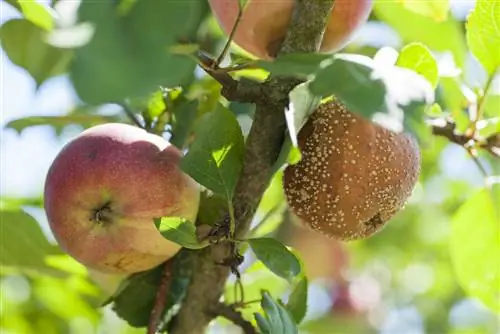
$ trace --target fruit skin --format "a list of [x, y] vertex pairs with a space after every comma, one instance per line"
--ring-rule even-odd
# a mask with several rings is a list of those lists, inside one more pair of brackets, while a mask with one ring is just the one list
[[[285, 36], [294, 8], [295, 0], [248, 0], [247, 4], [233, 39], [236, 44], [258, 58], [267, 59], [274, 59]], [[367, 20], [372, 8], [372, 0], [336, 0], [328, 22], [320, 49], [321, 52], [335, 52], [341, 49], [349, 42], [353, 35]], [[209, 0], [209, 4], [216, 19], [224, 32], [229, 35], [237, 17], [238, 11], [238, 1], [232, 0]]]
[[50, 167], [45, 181], [44, 205], [51, 230], [62, 249], [85, 266], [106, 273], [131, 273], [146, 270], [158, 265], [175, 254], [181, 246], [163, 238], [154, 225], [153, 218], [167, 216], [183, 217], [194, 223], [197, 215], [200, 195], [199, 185], [178, 167], [182, 154], [177, 148], [161, 137], [147, 132], [135, 126], [117, 123], [108, 123], [87, 129], [66, 145], [57, 156]]
[[293, 213], [299, 217], [304, 224], [327, 236], [341, 240], [354, 240], [368, 237], [379, 231], [404, 205], [417, 182], [420, 171], [420, 152], [417, 144], [409, 135], [402, 133], [396, 134], [349, 111], [340, 102], [332, 101], [319, 106], [309, 118], [298, 134], [298, 143], [302, 153], [302, 159], [297, 165], [288, 165], [284, 172], [284, 189], [288, 203]]

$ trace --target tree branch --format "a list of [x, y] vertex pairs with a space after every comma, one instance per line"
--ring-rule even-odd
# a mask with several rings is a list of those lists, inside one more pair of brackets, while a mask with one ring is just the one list
[[[233, 200], [236, 224], [236, 237], [243, 237], [248, 231], [251, 220], [272, 176], [272, 168], [280, 152], [285, 134], [286, 125], [284, 111], [288, 104], [288, 94], [300, 81], [293, 78], [271, 76], [265, 83], [258, 84], [241, 81], [223, 88], [222, 92], [227, 99], [256, 103], [256, 109], [253, 123], [246, 141], [244, 162]], [[214, 317], [211, 308], [219, 303], [229, 272], [229, 268], [216, 264], [231, 255], [230, 243], [222, 242], [195, 252], [193, 275], [183, 304], [170, 331], [171, 334], [202, 334], [209, 323]], [[279, 53], [304, 52], [313, 52], [318, 50], [334, 0], [296, 0], [297, 4], [286, 36]]]
[[227, 305], [223, 303], [218, 303], [212, 310], [211, 312], [214, 317], [221, 316], [232, 322], [237, 325], [242, 329], [245, 334], [257, 334], [257, 330], [253, 327], [252, 323], [246, 320], [242, 317], [241, 313], [237, 311], [233, 306]]

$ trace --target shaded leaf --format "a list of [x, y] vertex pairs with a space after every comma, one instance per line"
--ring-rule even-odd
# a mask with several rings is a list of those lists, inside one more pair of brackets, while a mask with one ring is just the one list
[[190, 57], [175, 54], [175, 47], [179, 39], [184, 38], [197, 28], [201, 20], [204, 7], [202, 1], [165, 1], [143, 0], [136, 3], [124, 13], [118, 14], [114, 2], [84, 2], [79, 6], [79, 22], [91, 22], [95, 28], [95, 32], [89, 43], [77, 50], [77, 56], [71, 70], [71, 77], [77, 92], [82, 99], [93, 104], [120, 101], [127, 97], [143, 96], [156, 90], [159, 85], [168, 87], [180, 85], [190, 79], [196, 64]]
[[284, 111], [290, 138], [294, 147], [298, 147], [297, 138], [298, 133], [309, 117], [320, 104], [321, 98], [312, 94], [309, 88], [309, 83], [305, 82], [295, 87], [289, 94], [290, 102], [288, 108]]
[[256, 63], [264, 69], [276, 75], [292, 75], [303, 78], [307, 78], [318, 70], [322, 62], [331, 58], [331, 55], [320, 54], [300, 53], [294, 53], [292, 54], [280, 55], [273, 61], [267, 61], [261, 60]]
[[169, 266], [166, 274], [168, 276], [163, 283], [168, 285], [168, 291], [166, 295], [165, 307], [163, 313], [167, 316], [174, 305], [178, 304], [184, 297], [191, 272], [191, 254], [189, 250], [183, 249], [164, 264], [147, 271], [134, 274], [122, 282], [116, 294], [112, 299], [112, 308], [118, 316], [134, 327], [147, 327], [152, 309], [154, 305], [158, 289], [164, 273], [164, 265]]
[[194, 133], [195, 139], [188, 152], [181, 162], [181, 168], [194, 179], [199, 183], [217, 194], [221, 195], [228, 199], [232, 198], [234, 190], [242, 165], [244, 149], [244, 142], [240, 127], [234, 115], [227, 109], [221, 106], [219, 108], [200, 117], [196, 123], [194, 129]]
[[199, 211], [198, 213], [197, 222], [198, 225], [208, 225], [213, 226], [220, 219], [222, 214], [227, 210], [227, 202], [223, 196], [215, 194], [211, 192], [204, 189], [201, 192]]
[[304, 318], [307, 312], [308, 287], [308, 281], [307, 277], [303, 277], [296, 283], [288, 300], [286, 307], [294, 319], [297, 324], [300, 324]]
[[289, 334], [298, 333], [298, 329], [292, 317], [285, 307], [280, 303], [274, 300], [267, 291], [262, 291], [262, 295], [261, 306], [264, 312], [264, 316], [256, 312], [255, 316], [257, 323], [263, 334]]
[[466, 37], [469, 48], [473, 55], [477, 58], [489, 75], [493, 75], [500, 66], [500, 1], [477, 0], [474, 9], [468, 17], [466, 27]]
[[290, 280], [300, 274], [301, 270], [301, 266], [299, 261], [294, 254], [281, 243], [273, 238], [253, 238], [247, 240], [256, 256], [259, 260], [263, 262], [265, 266], [275, 274], [285, 279]]
[[182, 149], [184, 148], [189, 137], [192, 131], [193, 125], [195, 121], [198, 114], [198, 103], [196, 100], [190, 101], [183, 97], [181, 97], [175, 104], [173, 114], [173, 118], [171, 123], [172, 129], [172, 136], [170, 141], [176, 146]]
[[500, 213], [498, 207], [500, 197], [493, 190], [485, 188], [477, 192], [462, 205], [453, 217], [450, 241], [450, 248], [454, 269], [460, 284], [468, 294], [480, 300], [493, 311], [500, 312], [500, 297], [498, 289], [500, 285], [500, 238]]
[[119, 120], [119, 118], [115, 116], [94, 115], [84, 114], [70, 114], [63, 116], [32, 116], [16, 119], [9, 122], [5, 125], [5, 128], [15, 129], [20, 134], [27, 128], [35, 126], [50, 126], [55, 129], [56, 133], [60, 133], [64, 128], [70, 125], [80, 125], [84, 128], [88, 128], [97, 125], [111, 122], [115, 122]]
[[46, 263], [46, 257], [52, 255], [57, 255], [62, 254], [61, 250], [56, 246], [49, 243], [36, 220], [25, 212], [19, 209], [8, 209], [0, 211], [0, 264], [3, 266], [10, 266], [22, 269], [32, 269], [41, 270], [48, 273], [59, 271]]
[[337, 54], [329, 65], [319, 70], [315, 78], [310, 85], [311, 91], [317, 95], [324, 96], [333, 94], [337, 97], [351, 110], [371, 119], [375, 113], [391, 121], [385, 125], [396, 131], [402, 130], [401, 125], [410, 125], [406, 121], [405, 116], [423, 123], [421, 116], [425, 107], [434, 102], [434, 92], [429, 82], [411, 70], [395, 66], [388, 66], [380, 64], [373, 59], [360, 55]]
[[199, 249], [208, 246], [208, 243], [200, 243], [197, 238], [196, 233], [196, 227], [193, 223], [182, 218], [174, 217], [162, 217], [154, 220], [156, 228], [159, 230], [163, 237], [169, 240], [186, 248], [193, 249]]
[[44, 42], [44, 38], [46, 31], [27, 19], [13, 19], [4, 23], [0, 28], [0, 36], [2, 47], [11, 61], [15, 64], [25, 69], [33, 78], [38, 86], [51, 77], [64, 73], [69, 65], [73, 55], [73, 51], [56, 48]]
[[427, 47], [421, 43], [412, 43], [405, 46], [401, 51], [397, 60], [396, 65], [404, 68], [408, 68], [413, 70], [427, 79], [432, 84], [433, 88], [436, 88], [439, 76], [437, 62]]

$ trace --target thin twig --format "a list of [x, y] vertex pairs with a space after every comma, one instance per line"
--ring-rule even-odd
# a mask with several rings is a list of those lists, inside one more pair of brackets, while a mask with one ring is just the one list
[[242, 314], [233, 307], [222, 303], [218, 303], [210, 312], [215, 316], [221, 316], [232, 322], [241, 328], [245, 334], [256, 334], [258, 333], [251, 323], [243, 318]]
[[478, 168], [485, 178], [489, 177], [488, 173], [484, 167], [481, 162], [476, 155], [473, 149], [471, 148], [466, 148], [466, 150], [471, 157]]
[[147, 331], [147, 334], [155, 334], [161, 319], [164, 309], [167, 296], [170, 289], [170, 284], [172, 280], [172, 272], [174, 261], [167, 261], [164, 266], [160, 283], [155, 299], [155, 303], [153, 309], [151, 313]]
[[139, 119], [136, 115], [129, 107], [129, 106], [124, 103], [119, 103], [119, 104], [123, 109], [123, 110], [130, 120], [137, 126], [143, 129], [145, 128], [143, 124], [141, 123]]
[[468, 131], [471, 136], [475, 136], [477, 129], [477, 123], [482, 119], [485, 107], [485, 102], [488, 95], [489, 91], [496, 76], [497, 71], [495, 71], [489, 76], [484, 88], [483, 94], [482, 95], [477, 103], [475, 116], [471, 123], [470, 123]]
[[229, 49], [241, 19], [243, 13], [243, 9], [240, 2], [238, 4], [238, 13], [227, 41], [215, 64], [218, 67], [221, 63], [226, 55]]

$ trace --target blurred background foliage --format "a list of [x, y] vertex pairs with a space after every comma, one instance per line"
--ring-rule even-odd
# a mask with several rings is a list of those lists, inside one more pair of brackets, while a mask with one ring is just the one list
[[[499, 205], [483, 193], [485, 178], [464, 149], [441, 137], [427, 137], [422, 146], [422, 171], [420, 180], [406, 208], [396, 216], [384, 230], [368, 240], [342, 243], [326, 239], [301, 227], [287, 211], [282, 191], [281, 174], [277, 174], [262, 201], [255, 219], [254, 235], [274, 236], [294, 249], [303, 261], [309, 281], [308, 313], [300, 328], [302, 333], [321, 334], [411, 334], [415, 333], [448, 334], [500, 334], [500, 230], [497, 210]], [[11, 115], [2, 104], [2, 180], [8, 184], [34, 169], [41, 169], [34, 181], [36, 192], [24, 192], [2, 185], [1, 210], [1, 287], [0, 331], [5, 334], [52, 333], [143, 333], [144, 329], [133, 328], [114, 314], [110, 306], [98, 307], [105, 301], [116, 282], [111, 278], [95, 276], [63, 253], [53, 242], [42, 208], [41, 187], [45, 171], [59, 148], [84, 128], [109, 121], [132, 122], [120, 105], [108, 105], [97, 107], [88, 107], [71, 94], [71, 106], [57, 114], [49, 111], [22, 117]], [[437, 99], [443, 111], [452, 115], [459, 129], [465, 129], [469, 120], [466, 113], [467, 93], [485, 85], [488, 75], [467, 49], [464, 20], [476, 1], [421, 1], [429, 5], [417, 5], [415, 1], [377, 1], [370, 19], [344, 51], [372, 56], [383, 47], [392, 47], [398, 50], [407, 43], [422, 42], [430, 48], [438, 61], [440, 78]], [[195, 112], [174, 113], [169, 122], [182, 134], [183, 117], [195, 118], [217, 107], [220, 100], [220, 85], [196, 68], [182, 98], [174, 97], [175, 110], [188, 109]], [[261, 287], [284, 299], [289, 292], [286, 281], [270, 272], [248, 251], [242, 269], [246, 300], [259, 299]], [[202, 49], [217, 56], [227, 40], [206, 7], [202, 7], [202, 23], [194, 34]], [[43, 149], [36, 155], [9, 150], [5, 147], [28, 136], [31, 130], [39, 127], [55, 138], [52, 151], [45, 158]], [[2, 100], [22, 99], [26, 89], [57, 101], [60, 90], [49, 87], [55, 80], [68, 80], [55, 71], [55, 77], [21, 89], [19, 95], [2, 93]], [[236, 115], [244, 134], [248, 132], [253, 111], [252, 106], [233, 102], [227, 105]], [[153, 118], [166, 106], [158, 106], [161, 101], [154, 98], [130, 102], [129, 109], [147, 108]], [[487, 112], [490, 117], [500, 117], [500, 80], [495, 80]], [[3, 24], [12, 18], [21, 17], [18, 1], [1, 2]], [[210, 326], [211, 333], [238, 333], [238, 329], [219, 319]], [[500, 167], [487, 155], [480, 155], [479, 159], [489, 175], [499, 175]], [[237, 74], [261, 81], [267, 74], [262, 70], [245, 70]], [[14, 155], [25, 155], [23, 164], [5, 169], [5, 161], [14, 160]], [[234, 276], [225, 293], [226, 301], [234, 300]], [[243, 311], [249, 318], [260, 308], [257, 302]], [[449, 73], [455, 69], [463, 70], [462, 83]], [[15, 66], [3, 53], [2, 66]], [[466, 268], [453, 264], [464, 259], [470, 266]], [[234, 54], [244, 55], [243, 51], [234, 46]], [[65, 81], [63, 90], [71, 91], [71, 85]], [[42, 15], [33, 6], [32, 17]], [[11, 84], [7, 78], [2, 77], [2, 86]], [[471, 249], [482, 251], [467, 253]]]

